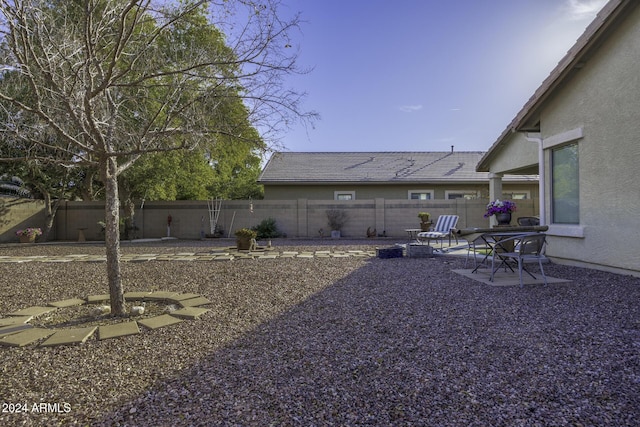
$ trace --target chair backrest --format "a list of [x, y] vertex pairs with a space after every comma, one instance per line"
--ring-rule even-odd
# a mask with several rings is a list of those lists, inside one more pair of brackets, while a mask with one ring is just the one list
[[521, 256], [526, 255], [532, 255], [539, 256], [541, 253], [545, 243], [546, 239], [546, 235], [543, 233], [537, 233], [531, 235], [525, 236], [519, 239], [520, 240], [519, 247], [519, 252]]
[[520, 217], [517, 219], [518, 225], [523, 226], [536, 226], [540, 225], [540, 219], [536, 217]]
[[456, 227], [459, 217], [458, 215], [440, 215], [437, 221], [433, 231], [440, 232], [450, 232], [451, 229]]

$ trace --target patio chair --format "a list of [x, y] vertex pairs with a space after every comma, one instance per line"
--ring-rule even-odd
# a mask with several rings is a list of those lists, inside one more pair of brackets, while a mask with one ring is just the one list
[[477, 258], [478, 254], [482, 255], [482, 259], [481, 262], [484, 263], [487, 259], [490, 252], [492, 248], [482, 236], [479, 236], [471, 240], [467, 240], [468, 246], [467, 250], [467, 254], [465, 262], [465, 268], [467, 268], [468, 261], [473, 253], [474, 265], [474, 273], [478, 268], [478, 262]]
[[457, 236], [454, 233], [459, 217], [458, 215], [440, 215], [435, 225], [431, 231], [425, 232], [421, 232], [417, 234], [417, 240], [421, 242], [427, 241], [427, 245], [432, 240], [440, 240], [441, 244], [440, 251], [444, 251], [443, 244], [444, 239], [448, 237], [450, 246], [451, 242], [451, 237], [453, 236], [458, 244]]
[[[518, 249], [511, 252], [502, 252], [495, 248], [492, 255], [492, 268], [490, 281], [493, 281], [495, 272], [502, 265], [508, 263], [509, 260], [515, 260], [518, 264], [520, 287], [523, 287], [522, 272], [525, 271], [533, 278], [537, 278], [523, 266], [527, 263], [537, 262], [539, 266], [545, 285], [547, 285], [547, 280], [542, 263], [546, 258], [543, 253], [543, 249], [546, 241], [546, 235], [543, 233], [530, 233], [523, 235], [515, 236], [511, 238], [500, 240], [500, 247], [508, 247], [511, 245]], [[495, 266], [496, 258], [500, 261], [500, 265], [496, 268]]]
[[518, 225], [521, 226], [536, 226], [540, 225], [540, 219], [537, 217], [519, 217], [517, 220]]

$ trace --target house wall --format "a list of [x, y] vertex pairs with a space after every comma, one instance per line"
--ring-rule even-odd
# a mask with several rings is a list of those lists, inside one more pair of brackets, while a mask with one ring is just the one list
[[[523, 133], [517, 133], [511, 133], [506, 139], [503, 145], [495, 152], [491, 162], [491, 171], [498, 173], [508, 173], [530, 168], [534, 165], [537, 166], [538, 162], [538, 143], [527, 141]], [[536, 195], [538, 190], [536, 181]], [[503, 183], [503, 187], [510, 185]], [[537, 169], [534, 173], [538, 174]]]
[[[448, 191], [476, 191], [483, 198], [487, 198], [489, 194], [489, 184], [463, 184], [447, 183], [446, 185], [436, 184], [378, 185], [292, 185], [264, 185], [264, 200], [283, 200], [304, 198], [310, 200], [334, 200], [334, 191], [356, 191], [356, 200], [381, 198], [390, 199], [408, 199], [408, 191], [413, 190], [434, 190], [434, 199], [444, 200]], [[527, 191], [533, 199], [539, 197], [537, 181], [533, 183], [503, 184], [504, 193]]]
[[[430, 212], [433, 222], [442, 214], [456, 214], [460, 216], [458, 227], [488, 227], [489, 220], [483, 217], [488, 199], [468, 200], [461, 199], [450, 200], [417, 201], [377, 198], [365, 200], [345, 201], [300, 199], [275, 201], [263, 200], [253, 202], [245, 200], [223, 201], [218, 220], [224, 231], [224, 237], [228, 237], [231, 230], [258, 225], [264, 218], [274, 218], [279, 229], [289, 237], [319, 237], [320, 228], [329, 236], [326, 211], [330, 209], [345, 209], [349, 218], [342, 232], [343, 236], [361, 238], [366, 236], [367, 227], [375, 228], [378, 234], [385, 232], [388, 237], [407, 238], [406, 228], [419, 228], [418, 212]], [[184, 239], [197, 239], [210, 232], [208, 205], [206, 201], [179, 201], [173, 202], [146, 202], [142, 208], [137, 204], [135, 220], [138, 229], [136, 238], [158, 238], [168, 236]], [[64, 202], [59, 208], [50, 240], [73, 241], [78, 239], [78, 229], [82, 227], [87, 240], [103, 240], [98, 222], [104, 219], [103, 202]], [[538, 209], [538, 199], [517, 201], [518, 211], [512, 216], [514, 225], [518, 216], [534, 216]], [[171, 228], [167, 231], [167, 218], [170, 214], [172, 218]], [[4, 241], [17, 241], [14, 235], [12, 240]]]
[[[582, 138], [578, 139], [580, 189], [580, 224], [576, 227], [551, 226], [548, 254], [566, 263], [590, 263], [608, 269], [622, 269], [640, 274], [638, 259], [640, 252], [640, 240], [632, 237], [636, 230], [637, 214], [640, 210], [640, 188], [637, 170], [640, 159], [640, 144], [638, 138], [640, 131], [640, 74], [637, 69], [640, 61], [640, 8], [636, 8], [564, 89], [558, 91], [541, 115], [541, 130], [544, 140], [551, 140], [568, 131], [582, 129]], [[547, 163], [551, 157], [547, 149]]]

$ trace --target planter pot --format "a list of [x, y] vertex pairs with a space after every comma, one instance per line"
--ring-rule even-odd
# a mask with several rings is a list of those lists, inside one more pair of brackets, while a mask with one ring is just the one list
[[238, 251], [239, 250], [249, 250], [251, 247], [251, 238], [247, 237], [236, 237], [236, 242]]
[[426, 232], [430, 231], [431, 225], [432, 224], [429, 220], [428, 222], [422, 222], [420, 223], [420, 227], [422, 232]]
[[499, 213], [495, 214], [498, 225], [509, 225], [511, 221], [512, 215], [511, 213]]
[[332, 230], [331, 233], [331, 238], [340, 238], [341, 236], [341, 232], [338, 230]]
[[19, 235], [20, 243], [34, 243], [35, 241], [36, 236], [29, 236], [21, 235], [20, 237]]

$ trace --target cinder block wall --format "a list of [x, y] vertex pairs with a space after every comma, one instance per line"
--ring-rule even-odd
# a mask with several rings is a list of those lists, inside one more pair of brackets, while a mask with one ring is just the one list
[[[322, 200], [235, 200], [222, 202], [218, 223], [224, 231], [224, 237], [233, 237], [233, 232], [239, 228], [257, 226], [262, 220], [270, 217], [275, 219], [279, 229], [289, 237], [320, 237], [319, 230], [324, 230], [325, 236], [330, 234], [326, 212], [330, 209], [345, 209], [349, 218], [341, 233], [345, 237], [366, 237], [367, 227], [375, 228], [378, 234], [385, 232], [388, 237], [406, 237], [405, 228], [419, 228], [418, 212], [427, 211], [435, 222], [440, 214], [455, 214], [460, 216], [458, 227], [489, 227], [489, 220], [483, 217], [488, 200], [437, 200], [425, 201], [380, 199], [346, 201]], [[147, 202], [143, 205], [137, 202], [135, 220], [138, 238], [156, 238], [170, 236], [182, 239], [199, 239], [202, 233], [210, 233], [208, 203], [204, 201], [174, 201], [170, 202]], [[77, 240], [79, 228], [83, 228], [87, 240], [101, 240], [99, 221], [104, 219], [103, 202], [65, 202], [61, 206], [56, 217], [55, 227], [51, 240]], [[517, 217], [538, 215], [537, 200], [518, 200], [518, 210], [513, 216], [514, 225]], [[172, 219], [170, 231], [167, 226], [169, 214]]]
[[15, 231], [30, 227], [43, 227], [45, 222], [45, 217], [44, 202], [41, 200], [35, 200], [16, 198], [0, 197], [0, 242], [16, 242], [20, 239], [15, 235]]

